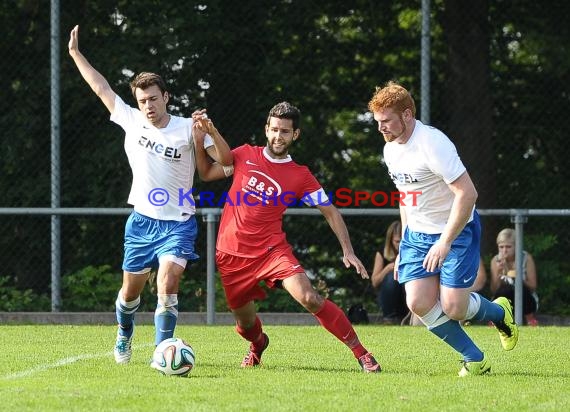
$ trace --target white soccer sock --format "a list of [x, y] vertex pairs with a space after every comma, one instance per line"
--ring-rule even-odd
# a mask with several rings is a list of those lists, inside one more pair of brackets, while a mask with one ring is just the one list
[[481, 299], [479, 295], [479, 294], [471, 292], [470, 294], [468, 307], [467, 310], [465, 317], [466, 320], [472, 319], [478, 312], [481, 306]]
[[443, 324], [449, 321], [449, 318], [445, 314], [442, 309], [439, 299], [436, 303], [428, 313], [421, 317], [419, 317], [421, 321], [425, 324], [428, 329], [431, 329], [438, 326]]

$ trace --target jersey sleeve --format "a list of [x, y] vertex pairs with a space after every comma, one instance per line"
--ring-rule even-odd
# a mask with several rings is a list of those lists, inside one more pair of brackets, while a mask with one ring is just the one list
[[124, 102], [119, 95], [115, 95], [115, 100], [114, 109], [110, 116], [110, 120], [122, 127], [124, 129], [126, 129], [128, 125], [134, 123], [137, 110], [131, 107]]
[[321, 188], [316, 191], [307, 194], [303, 196], [301, 200], [308, 206], [316, 206], [321, 205], [326, 206], [332, 204], [328, 196], [324, 190]]
[[455, 145], [451, 142], [449, 138], [442, 133], [434, 134], [433, 142], [426, 148], [426, 160], [429, 167], [433, 172], [441, 176], [446, 184], [452, 183], [464, 173], [466, 169], [457, 152]]
[[305, 174], [303, 186], [304, 188], [303, 192], [300, 198], [307, 206], [328, 205], [330, 204], [329, 198], [316, 178], [309, 170], [309, 169], [305, 167]]

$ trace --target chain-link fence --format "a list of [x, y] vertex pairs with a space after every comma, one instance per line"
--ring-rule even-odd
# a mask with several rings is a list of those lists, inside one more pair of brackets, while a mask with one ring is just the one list
[[[0, 4], [3, 40], [0, 44], [2, 149], [1, 208], [51, 207], [53, 190], [51, 144], [55, 132], [59, 139], [60, 207], [124, 208], [132, 177], [123, 148], [123, 131], [108, 120], [109, 114], [81, 77], [66, 51], [69, 32], [75, 24], [80, 24], [80, 49], [124, 100], [135, 106], [127, 86], [134, 73], [152, 70], [164, 75], [173, 96], [169, 110], [187, 116], [196, 108], [204, 106], [232, 147], [245, 143], [265, 144], [263, 128], [268, 109], [279, 100], [290, 100], [303, 111], [302, 136], [291, 152], [296, 161], [310, 166], [328, 192], [343, 188], [368, 192], [393, 190], [382, 161], [382, 139], [365, 108], [375, 86], [396, 78], [412, 91], [420, 108], [421, 14], [421, 1], [271, 1], [267, 0], [182, 2], [146, 0], [130, 1], [60, 1], [56, 20], [61, 38], [50, 39], [50, 3], [41, 1], [13, 0]], [[569, 108], [569, 58], [563, 49], [570, 39], [567, 27], [559, 19], [570, 5], [559, 1], [546, 5], [523, 1], [516, 7], [508, 3], [433, 1], [431, 9], [431, 75], [430, 122], [446, 132], [455, 143], [479, 190], [479, 208], [567, 209], [568, 205], [568, 125], [562, 118]], [[61, 273], [62, 310], [111, 310], [121, 278], [122, 240], [125, 216], [61, 216]], [[51, 216], [1, 214], [0, 247], [3, 263], [0, 275], [1, 310], [50, 310], [53, 257], [51, 247], [52, 229]], [[363, 300], [374, 310], [374, 292], [368, 284], [338, 265], [340, 249], [323, 218], [288, 215], [284, 222], [291, 243], [321, 292], [329, 294], [344, 307]], [[567, 217], [531, 217], [525, 227], [525, 246], [537, 261], [542, 312], [562, 313], [570, 293], [567, 234], [570, 224]], [[375, 251], [382, 247], [385, 231], [392, 217], [346, 216], [356, 252], [371, 271]], [[196, 246], [204, 258], [187, 270], [180, 310], [201, 312], [206, 306], [205, 225]], [[501, 228], [512, 226], [509, 217], [484, 216], [483, 256], [487, 265], [497, 249], [493, 239]], [[59, 94], [60, 122], [53, 125], [51, 40], [60, 46]], [[300, 310], [293, 301], [279, 292], [260, 305], [267, 310]], [[196, 183], [198, 189], [221, 193], [228, 183]], [[224, 311], [222, 292], [216, 308]], [[362, 202], [360, 208], [375, 207], [371, 202]], [[148, 298], [149, 310], [155, 300]]]

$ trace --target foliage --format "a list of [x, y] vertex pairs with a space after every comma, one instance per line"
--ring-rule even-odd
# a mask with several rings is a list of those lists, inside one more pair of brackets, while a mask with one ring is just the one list
[[[159, 72], [165, 78], [172, 95], [169, 111], [184, 115], [204, 106], [232, 147], [247, 142], [263, 145], [265, 116], [272, 104], [285, 99], [300, 107], [303, 114], [301, 137], [291, 151], [295, 160], [310, 167], [327, 192], [343, 188], [358, 190], [393, 190], [382, 162], [382, 140], [365, 106], [375, 87], [396, 78], [413, 92], [418, 108], [423, 100], [420, 69], [421, 12], [419, 0], [380, 1], [354, 0], [316, 2], [293, 0], [218, 0], [177, 2], [149, 0], [61, 0], [60, 5], [60, 104], [61, 112], [59, 161], [61, 168], [61, 207], [126, 207], [131, 178], [119, 127], [108, 121], [108, 112], [81, 78], [67, 52], [67, 36], [73, 25], [80, 24], [80, 49], [124, 100], [134, 105], [128, 85], [132, 75], [143, 70]], [[568, 123], [557, 121], [570, 107], [568, 41], [570, 33], [560, 16], [567, 14], [566, 2], [500, 1], [457, 2], [438, 0], [432, 2], [431, 63], [431, 123], [450, 132], [475, 181], [485, 208], [566, 208], [569, 196]], [[0, 21], [6, 41], [0, 44], [2, 62], [0, 128], [6, 132], [0, 162], [2, 207], [49, 207], [52, 185], [50, 150], [51, 121], [50, 22], [49, 2], [10, 0], [1, 4]], [[89, 295], [88, 286], [101, 266], [111, 264], [111, 272], [120, 271], [123, 217], [62, 217], [62, 273], [88, 276], [84, 285], [76, 278], [73, 285], [89, 302], [80, 307], [111, 307], [119, 281], [106, 273], [101, 296]], [[324, 282], [331, 296], [343, 307], [371, 298], [371, 290], [350, 271], [339, 266], [339, 247], [324, 219], [296, 218], [283, 220], [291, 243], [314, 280]], [[7, 251], [2, 262], [20, 289], [42, 293], [50, 284], [50, 217], [3, 220], [0, 249]], [[566, 252], [570, 247], [567, 218], [551, 230], [558, 235], [558, 248], [549, 249], [540, 265], [547, 270], [541, 280], [542, 311], [560, 311], [567, 284]], [[389, 219], [378, 219], [373, 225], [358, 218], [346, 219], [359, 255], [368, 267]], [[183, 306], [205, 308], [205, 259], [195, 265], [184, 283]], [[259, 304], [266, 310], [293, 310], [297, 305], [281, 292], [271, 293], [271, 300]], [[210, 183], [196, 182], [197, 190], [223, 191], [228, 181]], [[23, 265], [20, 250], [27, 250], [27, 264]], [[542, 228], [529, 230], [530, 235], [545, 233]], [[203, 236], [196, 247], [204, 251]], [[225, 307], [221, 297], [215, 306]]]
[[0, 278], [0, 311], [12, 312], [33, 311], [49, 311], [50, 309], [51, 301], [49, 296], [45, 294], [38, 295], [33, 290], [29, 289], [22, 290], [14, 285], [14, 278], [5, 276]]
[[[498, 161], [498, 177], [500, 198], [498, 202], [506, 207], [567, 208], [569, 169], [567, 165], [567, 147], [563, 137], [567, 135], [567, 131], [546, 120], [540, 131], [536, 129], [535, 118], [549, 119], [553, 107], [568, 108], [570, 91], [567, 80], [570, 61], [565, 51], [566, 41], [570, 35], [568, 28], [557, 24], [563, 5], [554, 3], [545, 8], [531, 1], [516, 2], [502, 1], [490, 8], [492, 21], [496, 24], [491, 43], [493, 59], [491, 69], [494, 84], [500, 87], [494, 97], [495, 116], [503, 121], [497, 122], [496, 135], [496, 154]], [[517, 119], [513, 123], [506, 119]]]
[[[64, 276], [62, 280], [62, 289], [63, 311], [88, 311], [95, 312], [114, 311], [118, 291], [121, 285], [122, 273], [113, 271], [109, 264], [96, 267], [88, 266], [76, 272]], [[187, 272], [180, 282], [179, 307], [180, 311], [206, 312], [206, 279], [193, 276]], [[152, 273], [148, 282], [141, 295], [141, 303], [138, 311], [154, 311], [156, 307], [156, 273]], [[218, 298], [217, 310], [225, 310], [222, 287], [215, 293]]]
[[98, 267], [88, 266], [74, 273], [67, 275], [62, 278], [62, 299], [63, 303], [62, 308], [63, 311], [110, 311], [114, 310], [117, 292], [120, 287], [121, 278], [121, 274], [117, 273], [111, 273], [109, 265], [104, 265]]
[[564, 316], [570, 315], [570, 307], [567, 305], [570, 300], [570, 265], [566, 262], [560, 262], [553, 259], [552, 255], [556, 256], [555, 249], [559, 246], [558, 236], [546, 233], [540, 233], [535, 235], [525, 236], [525, 249], [529, 251], [533, 256], [537, 267], [538, 286], [537, 291], [539, 298], [539, 311]]
[[543, 261], [538, 269], [539, 283], [538, 290], [539, 300], [539, 311], [545, 313], [556, 314], [562, 316], [570, 316], [570, 308], [568, 304], [570, 300], [570, 266], [567, 262]]

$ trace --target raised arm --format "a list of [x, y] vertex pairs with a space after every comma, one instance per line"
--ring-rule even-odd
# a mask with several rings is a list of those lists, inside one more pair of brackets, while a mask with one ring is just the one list
[[230, 147], [217, 130], [212, 134], [208, 133], [212, 138], [214, 145], [210, 146], [206, 149], [209, 156], [214, 159], [218, 163], [223, 166], [233, 166], [233, 158]]
[[102, 101], [111, 114], [113, 112], [116, 94], [111, 88], [107, 80], [97, 71], [91, 65], [79, 50], [79, 26], [76, 25], [71, 32], [68, 47], [69, 52], [81, 74], [84, 79], [95, 93]]
[[343, 253], [343, 263], [348, 269], [352, 264], [356, 269], [357, 273], [361, 275], [361, 277], [365, 279], [369, 277], [367, 272], [363, 264], [356, 256], [353, 249], [347, 228], [341, 214], [335, 206], [330, 204], [328, 205], [317, 205], [317, 207], [324, 216], [340, 243]]
[[[192, 132], [194, 140], [196, 161], [196, 167], [201, 180], [204, 181], [210, 181], [222, 179], [233, 175], [233, 157], [228, 145], [215, 127], [210, 119], [204, 116], [205, 111], [201, 110], [193, 113], [194, 124]], [[204, 140], [206, 133], [210, 134], [215, 145], [206, 149], [204, 147]], [[208, 157], [208, 155], [217, 160], [221, 158], [224, 163], [223, 165], [217, 162], [212, 163]]]

